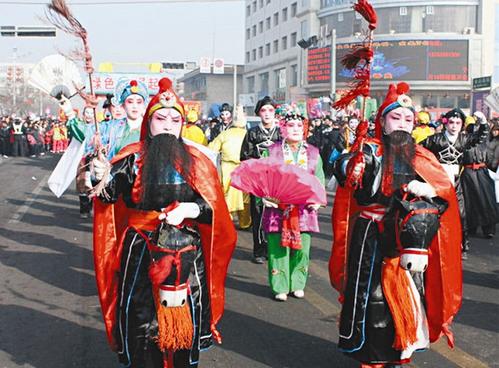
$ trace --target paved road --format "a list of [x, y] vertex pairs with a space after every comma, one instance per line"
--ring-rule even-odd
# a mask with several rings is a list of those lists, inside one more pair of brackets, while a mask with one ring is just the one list
[[[108, 350], [100, 314], [93, 273], [91, 246], [91, 220], [79, 220], [76, 195], [73, 189], [59, 200], [48, 191], [46, 181], [58, 157], [45, 157], [38, 159], [8, 158], [0, 163], [0, 368], [23, 367], [49, 368], [78, 367], [83, 368], [118, 367], [114, 354]], [[331, 242], [330, 207], [320, 212], [322, 233], [313, 237], [311, 273], [304, 300], [291, 298], [285, 303], [273, 302], [267, 282], [267, 266], [251, 264], [251, 233], [240, 231], [238, 245], [228, 274], [226, 311], [220, 326], [224, 339], [223, 345], [211, 349], [203, 354], [201, 362], [202, 367], [358, 367], [355, 363], [338, 352], [336, 347], [338, 310], [337, 293], [329, 286], [327, 268]], [[470, 258], [464, 265], [464, 299], [462, 308], [453, 326], [457, 348], [451, 352], [443, 343], [433, 345], [430, 351], [417, 354], [412, 367], [499, 367], [499, 235], [491, 240], [474, 238]]]

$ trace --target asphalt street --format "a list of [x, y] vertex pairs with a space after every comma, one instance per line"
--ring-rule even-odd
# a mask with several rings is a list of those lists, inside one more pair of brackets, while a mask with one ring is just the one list
[[[73, 186], [61, 199], [56, 198], [47, 188], [47, 179], [60, 156], [47, 156], [40, 158], [0, 158], [0, 367], [81, 368], [120, 367], [116, 358], [107, 345], [94, 280], [91, 238], [92, 222], [79, 219], [77, 196]], [[241, 230], [227, 279], [225, 315], [219, 325], [224, 343], [203, 353], [199, 366], [217, 368], [240, 367], [358, 367], [357, 363], [342, 355], [337, 349], [337, 321], [339, 310], [338, 295], [329, 284], [327, 266], [331, 245], [330, 206], [320, 211], [321, 232], [312, 238], [310, 276], [303, 300], [290, 298], [284, 303], [274, 301], [267, 283], [267, 266], [251, 263], [251, 234]], [[456, 348], [451, 351], [442, 340], [426, 352], [417, 353], [411, 367], [499, 367], [499, 235], [492, 239], [473, 238], [469, 259], [464, 264], [464, 298], [462, 307], [452, 327], [455, 334]]]

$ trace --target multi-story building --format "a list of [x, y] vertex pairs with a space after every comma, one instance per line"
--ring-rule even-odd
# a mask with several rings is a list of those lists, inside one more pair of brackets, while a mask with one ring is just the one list
[[[372, 75], [372, 93], [379, 101], [383, 98], [389, 83], [404, 80], [411, 85], [413, 100], [416, 104], [430, 108], [437, 113], [455, 107], [470, 109], [471, 100], [472, 78], [492, 75], [494, 68], [494, 28], [497, 22], [492, 15], [496, 12], [495, 6], [496, 0], [441, 0], [437, 1], [419, 0], [406, 1], [396, 0], [370, 0], [378, 14], [378, 27], [375, 32], [375, 54]], [[320, 20], [322, 34], [331, 34], [335, 29], [336, 37], [336, 56], [332, 68], [336, 78], [336, 88], [338, 92], [346, 88], [351, 73], [340, 65], [340, 58], [365, 36], [361, 33], [367, 28], [367, 24], [353, 11], [350, 0], [321, 0], [320, 9], [317, 14]], [[305, 86], [309, 97], [328, 96], [331, 90], [331, 83], [329, 82], [309, 84]]]
[[198, 68], [187, 73], [178, 80], [179, 84], [179, 94], [187, 101], [191, 103], [195, 102], [199, 104], [200, 111], [203, 115], [210, 116], [211, 105], [216, 104], [221, 104], [226, 102], [233, 106], [234, 98], [234, 79], [236, 76], [236, 96], [242, 91], [242, 66], [237, 66], [235, 77], [233, 66], [225, 66], [223, 74], [201, 73], [199, 68]]
[[[245, 43], [245, 69], [243, 83], [244, 94], [254, 97], [244, 100], [249, 101], [254, 101], [266, 95], [271, 96], [279, 102], [288, 101], [298, 95], [302, 95], [302, 63], [303, 53], [301, 48], [297, 44], [300, 39], [306, 38], [311, 34], [311, 30], [318, 28], [319, 24], [316, 12], [319, 8], [320, 0], [246, 0]], [[249, 106], [249, 102], [246, 107], [250, 110], [254, 106]]]

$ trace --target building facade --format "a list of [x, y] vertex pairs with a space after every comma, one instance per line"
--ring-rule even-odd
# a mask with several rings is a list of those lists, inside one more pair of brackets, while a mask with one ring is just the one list
[[[226, 66], [224, 69], [224, 74], [200, 73], [200, 69], [198, 68], [186, 74], [178, 80], [178, 90], [180, 95], [187, 101], [193, 103], [197, 103], [200, 108], [200, 112], [204, 115], [209, 116], [210, 112], [210, 107], [214, 104], [221, 104], [226, 102], [233, 106], [234, 100], [234, 71], [233, 66]], [[236, 95], [242, 94], [242, 83], [243, 79], [242, 74], [243, 70], [243, 66], [237, 66], [236, 73]]]
[[[375, 32], [375, 55], [372, 67], [372, 96], [381, 101], [389, 83], [404, 80], [411, 85], [411, 94], [415, 103], [437, 113], [456, 107], [471, 109], [471, 99], [472, 79], [492, 75], [494, 67], [494, 30], [495, 24], [493, 18], [495, 0], [441, 0], [437, 1], [417, 0], [408, 1], [392, 0], [371, 0], [378, 15], [378, 27]], [[352, 9], [350, 0], [322, 0], [318, 14], [320, 21], [320, 33], [328, 35], [336, 32], [336, 54], [333, 61], [333, 69], [336, 81], [336, 92], [340, 92], [346, 88], [351, 73], [340, 65], [341, 58], [354, 45], [362, 40], [367, 24]], [[305, 85], [308, 97], [329, 95], [332, 83], [317, 83]]]
[[271, 96], [278, 102], [285, 102], [296, 98], [296, 96], [303, 95], [303, 61], [303, 50], [297, 45], [301, 39], [309, 37], [315, 29], [319, 27], [318, 13], [320, 0], [246, 0], [245, 45], [245, 66], [243, 79], [244, 105], [250, 111], [254, 106], [254, 102], [260, 98], [267, 95]]

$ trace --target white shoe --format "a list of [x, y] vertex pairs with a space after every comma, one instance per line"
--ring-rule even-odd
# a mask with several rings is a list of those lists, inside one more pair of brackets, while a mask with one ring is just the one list
[[304, 298], [304, 291], [302, 290], [297, 290], [293, 292], [293, 295], [297, 298], [301, 299]]
[[275, 295], [275, 300], [282, 301], [286, 301], [287, 299], [287, 294], [283, 293], [280, 293]]

